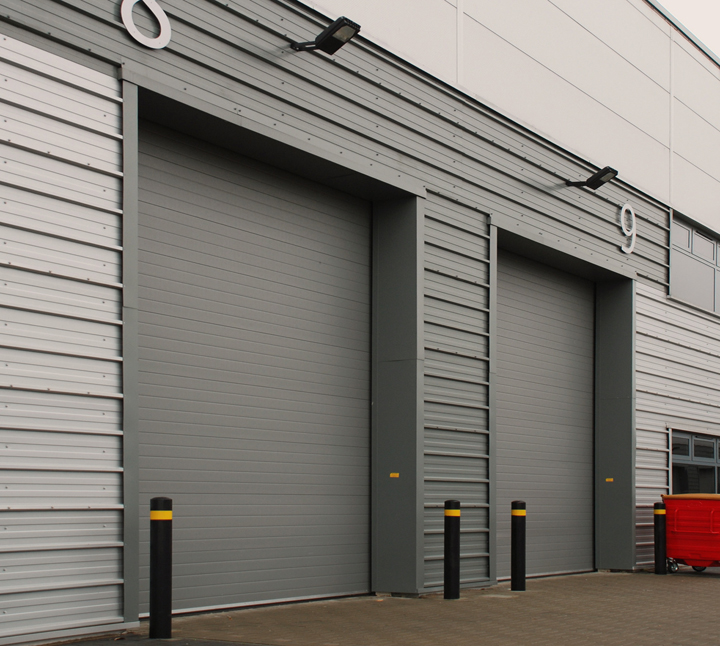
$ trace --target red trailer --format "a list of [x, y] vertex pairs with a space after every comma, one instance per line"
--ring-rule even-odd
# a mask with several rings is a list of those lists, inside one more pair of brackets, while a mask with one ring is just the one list
[[697, 571], [701, 571], [708, 567], [720, 566], [720, 494], [676, 494], [662, 496], [666, 507], [666, 552], [670, 572], [676, 572], [678, 563], [691, 566]]

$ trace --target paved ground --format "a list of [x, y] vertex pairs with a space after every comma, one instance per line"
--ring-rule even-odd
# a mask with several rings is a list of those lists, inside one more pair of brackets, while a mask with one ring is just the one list
[[[173, 620], [173, 640], [161, 642], [173, 646], [218, 646], [218, 642], [252, 645], [290, 646], [526, 646], [543, 645], [644, 646], [694, 646], [720, 644], [720, 569], [699, 574], [684, 569], [674, 575], [660, 576], [649, 573], [601, 573], [529, 580], [526, 592], [511, 592], [507, 584], [484, 590], [464, 591], [458, 601], [445, 601], [438, 595], [415, 599], [370, 596], [180, 617]], [[139, 641], [148, 646], [157, 640], [147, 640], [143, 632], [124, 635], [125, 646], [135, 646], [132, 642]], [[116, 639], [85, 642], [81, 646], [121, 646], [123, 642]]]

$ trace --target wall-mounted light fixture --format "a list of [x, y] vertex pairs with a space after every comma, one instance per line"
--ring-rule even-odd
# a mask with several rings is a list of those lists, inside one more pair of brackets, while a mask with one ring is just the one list
[[333, 54], [345, 44], [355, 37], [360, 30], [360, 25], [357, 24], [344, 17], [340, 17], [331, 24], [320, 34], [313, 41], [301, 43], [291, 43], [291, 48], [296, 51], [308, 51], [319, 50], [329, 54]]
[[592, 175], [587, 180], [581, 181], [574, 181], [566, 180], [566, 186], [583, 187], [587, 187], [593, 190], [595, 190], [613, 179], [618, 175], [618, 171], [608, 166], [607, 166]]

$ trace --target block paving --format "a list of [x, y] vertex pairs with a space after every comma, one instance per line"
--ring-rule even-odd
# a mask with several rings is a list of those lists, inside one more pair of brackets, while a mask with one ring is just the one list
[[[683, 567], [679, 573], [660, 577], [649, 572], [629, 573], [590, 573], [528, 580], [526, 592], [511, 592], [508, 583], [484, 589], [463, 590], [459, 601], [445, 601], [440, 593], [413, 599], [385, 596], [367, 596], [289, 604], [177, 617], [173, 620], [173, 639], [162, 643], [184, 646], [227, 646], [227, 642], [246, 645], [291, 646], [514, 646], [522, 645], [665, 646], [696, 646], [700, 644], [720, 644], [720, 623], [717, 616], [720, 602], [720, 570], [709, 570], [699, 574]], [[124, 635], [124, 640], [148, 642], [146, 621], [138, 632]], [[111, 639], [91, 642], [92, 646], [109, 646]]]

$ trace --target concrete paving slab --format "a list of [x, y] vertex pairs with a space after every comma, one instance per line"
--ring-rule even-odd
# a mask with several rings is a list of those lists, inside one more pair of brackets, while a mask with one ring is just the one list
[[684, 568], [676, 574], [661, 577], [650, 573], [597, 573], [528, 580], [526, 592], [512, 592], [507, 584], [486, 589], [463, 591], [459, 600], [446, 602], [439, 594], [416, 599], [367, 596], [256, 608], [178, 617], [173, 619], [173, 640], [150, 640], [145, 637], [147, 625], [140, 632], [123, 636], [122, 640], [94, 640], [82, 646], [135, 646], [132, 642], [143, 642], [142, 646], [156, 641], [174, 646], [227, 646], [227, 642], [251, 646], [457, 646], [487, 644], [495, 646], [543, 645], [644, 646], [696, 646], [700, 644], [720, 644], [720, 624], [717, 617], [720, 594], [720, 574], [716, 569], [699, 574]]

